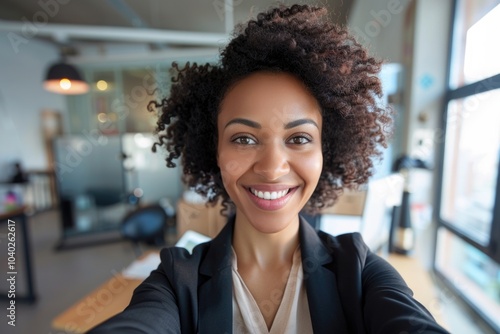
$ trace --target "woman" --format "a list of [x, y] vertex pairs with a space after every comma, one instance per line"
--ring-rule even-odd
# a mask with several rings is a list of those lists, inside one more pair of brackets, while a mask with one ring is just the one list
[[397, 272], [386, 262], [371, 252], [357, 233], [334, 237], [314, 230], [298, 215], [301, 210], [312, 212], [333, 204], [344, 188], [353, 188], [367, 181], [372, 171], [372, 158], [380, 155], [379, 146], [385, 146], [391, 122], [390, 112], [378, 106], [376, 99], [381, 93], [381, 85], [376, 75], [380, 69], [380, 62], [371, 57], [346, 31], [328, 22], [325, 8], [295, 5], [272, 9], [239, 28], [222, 54], [219, 65], [190, 66], [180, 69], [168, 99], [154, 105], [161, 110], [158, 123], [159, 141], [155, 146], [164, 146], [168, 149], [167, 165], [172, 168], [175, 159], [182, 157], [185, 182], [214, 203], [221, 199], [230, 218], [226, 226], [214, 240], [196, 247], [191, 255], [182, 248], [162, 249], [160, 266], [135, 291], [130, 304], [125, 311], [96, 328], [91, 333], [196, 333], [447, 333], [433, 319], [426, 309], [412, 298], [412, 293]]

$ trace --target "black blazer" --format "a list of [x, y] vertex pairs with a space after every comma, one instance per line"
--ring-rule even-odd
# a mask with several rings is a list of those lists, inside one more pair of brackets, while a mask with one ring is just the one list
[[[321, 231], [317, 232], [301, 217], [299, 233], [303, 268], [311, 319], [315, 333], [384, 333], [449, 333], [436, 323], [428, 311], [412, 297], [412, 292], [392, 266], [369, 250], [358, 232], [334, 237]], [[129, 306], [124, 311], [90, 331], [91, 334], [111, 333], [232, 333], [232, 294], [231, 251], [234, 218], [228, 223], [216, 238], [194, 248], [192, 255], [182, 248], [166, 248], [161, 251], [161, 265], [135, 290]]]

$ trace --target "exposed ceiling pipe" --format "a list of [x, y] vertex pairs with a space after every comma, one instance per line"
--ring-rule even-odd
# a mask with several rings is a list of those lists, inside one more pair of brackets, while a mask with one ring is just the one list
[[95, 66], [99, 66], [108, 67], [113, 64], [140, 62], [142, 63], [147, 62], [169, 62], [170, 60], [183, 59], [202, 58], [207, 60], [212, 59], [217, 62], [219, 48], [185, 48], [183, 49], [173, 49], [150, 52], [125, 53], [121, 54], [87, 55], [77, 55], [70, 57], [71, 63], [79, 65], [86, 64], [91, 64]]
[[116, 42], [159, 43], [166, 43], [182, 45], [213, 46], [220, 46], [228, 42], [228, 35], [219, 33], [192, 32], [155, 29], [142, 29], [123, 27], [91, 26], [85, 25], [51, 24], [36, 24], [23, 22], [0, 20], [0, 31], [14, 33], [23, 38], [28, 39], [39, 37], [49, 37], [59, 41], [63, 35], [66, 40], [71, 39]]
[[225, 17], [225, 31], [228, 35], [233, 31], [234, 27], [234, 17], [233, 4], [233, 0], [225, 0], [225, 5], [224, 9]]
[[127, 4], [122, 0], [107, 0], [108, 4], [118, 13], [129, 21], [133, 27], [142, 28], [151, 28], [151, 26], [146, 22]]
[[[122, 0], [107, 0], [109, 6], [130, 22], [133, 27], [145, 29], [151, 29], [151, 26], [138, 15], [135, 10], [134, 10], [126, 3]], [[166, 46], [163, 44], [157, 43], [153, 43], [152, 46], [157, 49], [164, 49]]]

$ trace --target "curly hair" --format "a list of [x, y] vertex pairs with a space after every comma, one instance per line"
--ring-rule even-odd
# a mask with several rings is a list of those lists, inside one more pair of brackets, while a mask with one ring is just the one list
[[164, 146], [168, 150], [167, 167], [176, 167], [175, 160], [182, 156], [184, 180], [186, 184], [208, 198], [209, 203], [215, 203], [221, 199], [226, 210], [232, 202], [223, 186], [217, 161], [217, 118], [220, 105], [229, 88], [240, 80], [257, 71], [285, 72], [293, 75], [303, 82], [320, 104], [323, 121], [322, 137], [323, 169], [318, 183], [305, 209], [313, 214], [324, 207], [333, 205], [344, 188], [356, 188], [367, 181], [373, 172], [373, 159], [381, 155], [380, 146], [386, 147], [392, 124], [391, 108], [379, 106], [378, 99], [382, 94], [381, 83], [377, 75], [381, 67], [381, 61], [369, 56], [366, 50], [343, 28], [330, 22], [325, 8], [303, 5], [295, 5], [288, 7], [281, 5], [257, 16], [244, 25], [238, 25], [230, 42], [223, 50], [218, 64], [188, 64], [182, 68], [173, 63], [177, 76], [172, 79], [173, 83], [169, 97], [150, 104], [149, 110], [160, 109], [157, 125], [158, 140], [153, 147], [154, 152], [158, 146]]

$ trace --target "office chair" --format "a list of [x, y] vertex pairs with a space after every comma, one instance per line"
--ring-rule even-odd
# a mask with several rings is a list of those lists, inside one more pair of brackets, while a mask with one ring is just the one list
[[140, 207], [127, 214], [124, 218], [121, 225], [121, 232], [123, 237], [131, 241], [135, 245], [134, 250], [137, 256], [141, 255], [140, 242], [145, 243], [150, 245], [161, 246], [165, 244], [165, 239], [164, 235], [166, 230], [166, 222], [168, 217], [164, 209], [159, 205], [148, 205], [150, 206]]

